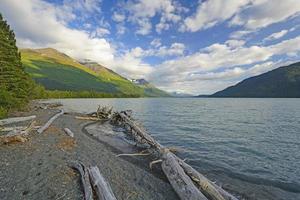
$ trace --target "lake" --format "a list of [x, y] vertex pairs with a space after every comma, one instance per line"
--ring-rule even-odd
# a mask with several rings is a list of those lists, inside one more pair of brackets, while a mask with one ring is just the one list
[[51, 100], [61, 102], [67, 111], [72, 111], [86, 113], [95, 111], [98, 105], [109, 105], [120, 111], [129, 109], [134, 111], [134, 117], [140, 121], [152, 136], [165, 146], [175, 147], [179, 149], [179, 157], [187, 158], [187, 162], [216, 182], [223, 184], [228, 190], [242, 194], [245, 198], [254, 199], [300, 199], [300, 99], [258, 99], [228, 98], [136, 98], [134, 99], [73, 99]]

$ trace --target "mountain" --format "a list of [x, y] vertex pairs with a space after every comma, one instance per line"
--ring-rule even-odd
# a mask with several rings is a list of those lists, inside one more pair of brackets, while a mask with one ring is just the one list
[[287, 66], [283, 66], [263, 74], [246, 79], [235, 85], [227, 88], [212, 95], [212, 97], [264, 97], [285, 98], [300, 97], [300, 62], [298, 62]]
[[144, 79], [131, 79], [131, 82], [140, 87], [143, 88], [146, 95], [147, 96], [156, 96], [165, 97], [169, 97], [172, 96], [168, 93], [164, 91], [157, 88], [146, 80]]
[[72, 91], [93, 91], [103, 93], [126, 95], [133, 96], [160, 96], [156, 93], [150, 93], [144, 88], [132, 83], [132, 82], [121, 76], [109, 69], [94, 62], [88, 61], [86, 60], [81, 62], [81, 63], [67, 55], [52, 48], [46, 48], [42, 49], [21, 49], [22, 62], [26, 70], [36, 82], [42, 85], [49, 90]]
[[180, 92], [174, 91], [176, 92], [171, 92], [170, 94], [174, 97], [193, 97], [193, 95], [191, 94]]

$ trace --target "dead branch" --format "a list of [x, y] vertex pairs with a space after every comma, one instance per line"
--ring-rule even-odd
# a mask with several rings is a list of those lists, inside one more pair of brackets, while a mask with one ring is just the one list
[[61, 110], [60, 112], [56, 114], [52, 117], [51, 117], [47, 123], [36, 131], [41, 134], [42, 133], [47, 129], [49, 128], [49, 127], [54, 121], [56, 119], [60, 116], [64, 114], [64, 110]]
[[98, 167], [96, 166], [92, 166], [94, 167], [89, 167], [88, 170], [90, 177], [91, 182], [94, 189], [97, 195], [97, 199], [100, 200], [117, 200], [114, 194], [113, 193], [111, 188], [109, 184], [104, 178], [101, 174]]
[[6, 119], [0, 120], [0, 126], [6, 125], [9, 124], [21, 122], [26, 121], [32, 120], [36, 118], [36, 116], [35, 115], [31, 115], [33, 116], [21, 117], [8, 118]]

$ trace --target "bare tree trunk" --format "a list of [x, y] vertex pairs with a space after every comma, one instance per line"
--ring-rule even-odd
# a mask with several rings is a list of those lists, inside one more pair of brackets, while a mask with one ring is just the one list
[[111, 188], [109, 184], [104, 178], [101, 174], [98, 167], [94, 166], [95, 167], [90, 167], [88, 170], [92, 184], [97, 195], [98, 200], [117, 200], [114, 194], [113, 193]]
[[31, 115], [33, 116], [21, 117], [8, 118], [6, 119], [0, 120], [0, 126], [6, 125], [9, 124], [21, 122], [26, 121], [32, 120], [36, 118], [36, 116], [35, 115]]
[[76, 169], [80, 174], [81, 176], [81, 180], [84, 191], [84, 199], [87, 200], [93, 200], [93, 194], [92, 187], [90, 181], [88, 172], [86, 167], [81, 163], [73, 163], [72, 166], [72, 168]]
[[207, 200], [207, 199], [198, 189], [194, 184], [192, 180], [186, 175], [184, 171], [179, 164], [176, 159], [171, 152], [168, 152], [163, 154], [162, 159], [163, 157], [162, 168], [164, 172], [174, 189], [178, 195], [182, 200]]
[[43, 133], [48, 127], [49, 129], [49, 127], [54, 121], [56, 119], [60, 116], [64, 114], [64, 110], [61, 110], [60, 112], [56, 114], [52, 117], [51, 117], [47, 123], [36, 131], [39, 133]]
[[64, 128], [65, 133], [71, 137], [74, 137], [74, 133], [68, 128]]

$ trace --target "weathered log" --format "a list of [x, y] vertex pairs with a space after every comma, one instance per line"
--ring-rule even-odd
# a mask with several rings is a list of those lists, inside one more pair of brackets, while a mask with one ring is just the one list
[[35, 115], [31, 115], [33, 116], [21, 117], [8, 118], [6, 119], [0, 120], [0, 126], [6, 125], [9, 124], [21, 122], [26, 121], [32, 120], [36, 118], [36, 116]]
[[65, 133], [71, 137], [74, 137], [74, 133], [68, 128], [64, 128]]
[[[130, 118], [129, 119], [127, 115], [123, 113], [119, 113], [119, 115], [125, 123], [131, 127], [136, 133], [138, 136], [142, 138], [142, 140], [149, 144], [151, 146], [158, 149], [160, 152], [163, 148], [164, 149], [162, 145], [157, 142], [148, 134], [144, 131], [133, 121]], [[136, 138], [134, 139], [138, 140], [138, 138]]]
[[186, 174], [188, 174], [191, 178], [199, 187], [202, 192], [211, 199], [216, 200], [237, 200], [237, 198], [227, 192], [212, 182], [199, 172], [189, 165], [182, 160], [177, 157], [179, 163], [184, 170]]
[[100, 119], [96, 117], [91, 117], [79, 116], [75, 116], [75, 119], [86, 120], [97, 121]]
[[[198, 172], [189, 165], [175, 155], [152, 138], [147, 132], [143, 130], [130, 118], [126, 114], [126, 112], [119, 113], [115, 113], [112, 122], [116, 121], [124, 126], [129, 126], [132, 133], [132, 137], [137, 141], [142, 141], [146, 143], [157, 150], [163, 159], [157, 161], [162, 161], [162, 167], [164, 172], [175, 190], [182, 199], [187, 199], [188, 195], [192, 195], [192, 193], [187, 191], [192, 191], [196, 196], [199, 195], [197, 198], [216, 200], [237, 200], [236, 198], [221, 188], [210, 181], [204, 176]], [[196, 186], [196, 184], [200, 189], [199, 191]], [[195, 187], [198, 191], [199, 192], [195, 192]], [[197, 199], [193, 197], [188, 199]], [[186, 184], [185, 180], [186, 181], [190, 184]], [[152, 166], [153, 163], [149, 164]]]
[[34, 129], [35, 126], [34, 126], [36, 122], [34, 121], [32, 121], [29, 125], [29, 126], [22, 130], [20, 130], [14, 129], [7, 134], [3, 136], [0, 137], [0, 142], [3, 142], [5, 144], [15, 143], [19, 143], [19, 142], [23, 143], [27, 141], [27, 138], [24, 136], [28, 135], [30, 131]]
[[[21, 131], [26, 129], [28, 127], [24, 126], [17, 126], [13, 127], [0, 127], [0, 131], [3, 132], [15, 131], [13, 130], [17, 131]], [[41, 127], [42, 126], [34, 126], [33, 129], [37, 129]]]
[[92, 166], [94, 167], [90, 167], [88, 170], [92, 184], [97, 195], [98, 200], [116, 200], [116, 198], [112, 191], [112, 190], [109, 184], [104, 178], [101, 174], [97, 166]]
[[89, 177], [88, 171], [86, 167], [86, 166], [81, 163], [72, 163], [71, 167], [75, 169], [79, 172], [81, 177], [81, 181], [84, 191], [84, 199], [87, 200], [93, 200], [93, 193], [92, 188]]
[[54, 121], [56, 119], [60, 116], [64, 114], [64, 110], [61, 110], [60, 112], [56, 114], [52, 117], [51, 117], [47, 123], [36, 131], [41, 134], [42, 133], [48, 128], [49, 128], [49, 127]]
[[33, 121], [24, 129], [20, 130], [16, 130], [16, 129], [11, 131], [5, 135], [5, 137], [9, 137], [19, 135], [28, 135], [30, 131], [32, 131], [34, 129], [36, 122], [37, 121]]
[[207, 199], [194, 184], [192, 180], [185, 173], [177, 161], [177, 160], [171, 152], [165, 152], [162, 157], [163, 161], [162, 164], [162, 168], [164, 172], [171, 184], [174, 189], [180, 198], [180, 199], [185, 200], [207, 200]]

